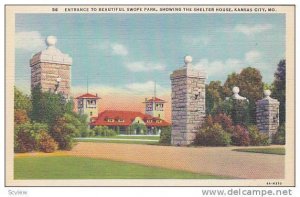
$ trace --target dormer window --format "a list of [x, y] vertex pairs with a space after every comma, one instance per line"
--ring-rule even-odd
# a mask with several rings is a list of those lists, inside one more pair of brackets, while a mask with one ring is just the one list
[[124, 119], [118, 119], [118, 122], [125, 122]]
[[147, 120], [147, 123], [151, 123], [153, 121], [151, 120]]
[[107, 122], [114, 122], [114, 119], [110, 118], [109, 119], [108, 117]]

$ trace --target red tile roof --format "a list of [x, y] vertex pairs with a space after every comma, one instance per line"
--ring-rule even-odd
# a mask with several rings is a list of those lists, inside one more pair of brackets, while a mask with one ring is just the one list
[[91, 93], [87, 93], [85, 94], [84, 94], [80, 96], [76, 97], [76, 99], [83, 98], [94, 98], [99, 99], [101, 98], [96, 95], [90, 94]]
[[[154, 117], [150, 115], [141, 113], [142, 112], [128, 111], [107, 110], [100, 113], [99, 113], [98, 117], [95, 121], [90, 124], [93, 126], [130, 126], [136, 117], [140, 117], [145, 122], [146, 126], [170, 126], [170, 123], [169, 123], [164, 120]], [[113, 122], [108, 122], [107, 119], [112, 119], [115, 121]], [[152, 122], [147, 122], [147, 120], [152, 120]], [[156, 122], [157, 120], [161, 122]], [[123, 121], [118, 121], [118, 120], [122, 120]]]
[[159, 98], [155, 97], [154, 98], [148, 99], [144, 102], [154, 102], [152, 101], [157, 102], [165, 103], [165, 101]]

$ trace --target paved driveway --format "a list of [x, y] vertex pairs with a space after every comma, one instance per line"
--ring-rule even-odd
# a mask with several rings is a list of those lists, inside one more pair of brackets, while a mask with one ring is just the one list
[[[239, 178], [256, 179], [275, 179], [284, 178], [284, 155], [261, 154], [255, 153], [249, 153], [232, 151], [235, 147], [180, 147], [166, 146], [148, 145], [126, 144], [100, 143], [93, 143], [79, 142], [73, 149], [73, 150], [66, 153], [71, 155], [105, 159], [120, 161], [167, 168], [183, 170], [200, 173], [208, 173], [216, 175], [221, 175]], [[269, 146], [269, 148], [274, 147], [281, 147], [279, 146]]]

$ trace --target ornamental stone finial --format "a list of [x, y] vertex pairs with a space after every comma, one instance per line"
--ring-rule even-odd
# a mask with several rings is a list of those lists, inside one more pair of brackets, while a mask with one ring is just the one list
[[46, 44], [48, 47], [55, 46], [56, 42], [57, 42], [57, 38], [54, 36], [48, 36], [46, 39]]
[[245, 97], [240, 96], [239, 93], [240, 90], [239, 87], [235, 86], [232, 88], [232, 90], [234, 94], [232, 97], [233, 99], [242, 100], [247, 100], [247, 98]]
[[264, 90], [264, 94], [266, 98], [269, 98], [271, 94], [271, 91], [267, 89], [268, 90]]
[[192, 62], [193, 58], [192, 60], [192, 56], [188, 55], [184, 57], [184, 59], [185, 67], [190, 66]]

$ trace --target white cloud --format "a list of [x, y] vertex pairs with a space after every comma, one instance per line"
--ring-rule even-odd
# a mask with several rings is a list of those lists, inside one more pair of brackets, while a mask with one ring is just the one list
[[41, 49], [45, 48], [45, 43], [44, 39], [38, 31], [31, 31], [27, 32], [16, 32], [15, 37], [15, 48], [34, 52], [36, 51], [43, 50]]
[[126, 47], [124, 45], [116, 43], [112, 43], [114, 44], [111, 44], [112, 54], [123, 56], [127, 56], [128, 55], [128, 51]]
[[[98, 85], [94, 84], [89, 86], [89, 92], [95, 94], [97, 93], [101, 95], [133, 95], [142, 96], [153, 95], [154, 89], [154, 81], [146, 81], [148, 82], [137, 83], [133, 83], [125, 84], [121, 86], [110, 86]], [[86, 87], [82, 86], [75, 86], [73, 87], [72, 88], [72, 94], [75, 96], [86, 92]], [[167, 89], [163, 87], [157, 83], [156, 88], [158, 95], [162, 95], [170, 93], [171, 90]]]
[[207, 46], [211, 41], [211, 37], [207, 36], [201, 36], [195, 37], [189, 36], [185, 36], [182, 38], [183, 42], [184, 42], [189, 45], [203, 45]]
[[223, 74], [226, 78], [226, 73], [235, 72], [237, 72], [244, 66], [241, 60], [237, 59], [230, 58], [224, 61], [218, 60], [210, 61], [207, 59], [202, 59], [193, 66], [197, 69], [204, 70], [205, 70], [208, 76], [223, 76]]
[[122, 56], [127, 56], [129, 53], [127, 48], [123, 44], [117, 43], [113, 43], [106, 41], [100, 44], [91, 45], [93, 46], [91, 47], [95, 49], [98, 50], [96, 49], [104, 50], [108, 52], [113, 55]]
[[240, 24], [239, 24], [234, 27], [234, 31], [245, 34], [247, 36], [251, 36], [257, 33], [260, 33], [271, 29], [272, 27], [272, 25], [270, 24], [259, 24], [251, 26]]
[[135, 72], [141, 72], [157, 70], [160, 71], [165, 70], [165, 66], [163, 64], [157, 63], [149, 63], [141, 61], [139, 62], [135, 62], [127, 63], [126, 66], [130, 71]]
[[248, 52], [245, 54], [245, 59], [246, 63], [253, 63], [258, 62], [261, 58], [261, 53], [255, 50], [252, 50]]
[[240, 73], [242, 69], [243, 69], [249, 66], [256, 68], [260, 70], [263, 77], [263, 80], [267, 82], [272, 80], [274, 75], [270, 75], [269, 71], [270, 69], [274, 64], [269, 62], [269, 63], [264, 60], [262, 55], [261, 52], [255, 50], [251, 50], [247, 52], [246, 52], [244, 56], [244, 58], [238, 59], [233, 58], [229, 58], [225, 60], [214, 60], [202, 59], [194, 64], [194, 67], [197, 69], [203, 70], [207, 73], [208, 79], [209, 82], [211, 77], [215, 80], [219, 80], [223, 81], [226, 80], [227, 75], [233, 72]]

